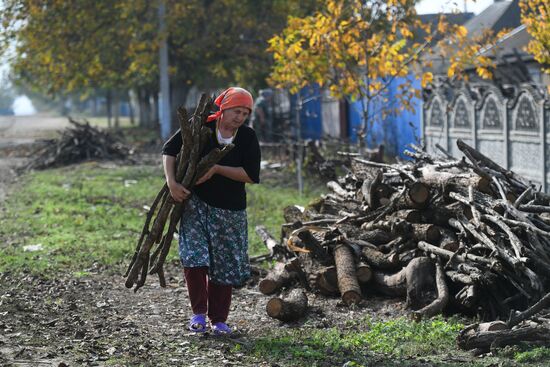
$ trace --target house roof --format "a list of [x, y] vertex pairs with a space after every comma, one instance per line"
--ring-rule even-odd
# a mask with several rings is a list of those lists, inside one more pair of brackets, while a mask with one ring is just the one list
[[515, 0], [511, 1], [496, 1], [479, 14], [466, 22], [464, 26], [468, 31], [468, 35], [475, 36], [481, 34], [486, 29], [491, 29], [495, 34], [503, 29], [510, 28], [515, 28], [521, 25], [519, 2], [519, 0]]
[[503, 36], [498, 40], [496, 44], [483, 50], [481, 54], [486, 56], [493, 57], [498, 56], [497, 63], [499, 58], [514, 57], [514, 58], [521, 57], [522, 60], [532, 60], [533, 56], [525, 50], [525, 49], [529, 42], [534, 38], [528, 33], [525, 25], [521, 25]]

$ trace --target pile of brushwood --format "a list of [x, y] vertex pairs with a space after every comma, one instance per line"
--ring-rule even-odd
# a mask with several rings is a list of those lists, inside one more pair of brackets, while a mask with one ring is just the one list
[[[167, 255], [178, 223], [181, 217], [184, 203], [175, 202], [170, 195], [167, 185], [165, 183], [154, 200], [147, 214], [146, 219], [131, 262], [125, 275], [126, 279], [125, 284], [127, 288], [132, 288], [136, 291], [144, 285], [148, 274], [157, 274], [162, 287], [166, 286], [163, 267]], [[214, 149], [201, 159], [200, 154], [211, 134], [211, 130], [204, 126], [208, 115], [212, 107], [212, 101], [203, 94], [192, 116], [189, 120], [186, 111], [182, 106], [178, 110], [178, 116], [183, 144], [176, 161], [176, 181], [180, 183], [187, 188], [192, 188], [197, 180], [201, 177], [215, 164], [233, 148], [232, 144], [227, 145], [222, 149]], [[157, 247], [151, 252], [156, 243]]]
[[97, 160], [108, 160], [125, 159], [131, 154], [131, 150], [122, 143], [117, 137], [112, 134], [93, 127], [86, 121], [82, 122], [78, 122], [71, 118], [68, 118], [71, 126], [61, 132], [61, 136], [57, 139], [44, 140], [34, 152], [30, 155], [32, 158], [25, 169], [43, 169], [62, 166], [76, 163], [92, 159]]
[[[406, 298], [406, 306], [412, 309], [414, 318], [428, 317], [441, 313], [458, 312], [485, 320], [509, 319], [503, 328], [509, 332], [526, 318], [517, 313], [540, 301], [539, 312], [550, 305], [550, 296], [544, 297], [550, 290], [550, 197], [516, 174], [505, 169], [459, 139], [456, 143], [465, 157], [458, 161], [442, 150], [442, 156], [431, 155], [414, 146], [407, 153], [414, 160], [397, 164], [383, 164], [354, 157], [348, 174], [326, 184], [331, 191], [305, 208], [294, 206], [286, 208], [284, 214], [287, 223], [282, 226], [282, 240], [277, 242], [264, 228], [256, 228], [271, 252], [268, 256], [281, 260], [259, 284], [259, 290], [268, 296], [284, 289], [293, 290], [268, 300], [267, 313], [272, 317], [287, 321], [299, 318], [307, 309], [307, 299], [303, 289], [329, 296], [339, 296], [346, 305], [359, 303], [373, 293]], [[485, 332], [496, 333], [493, 323], [486, 332], [484, 323], [481, 329], [472, 327], [462, 334], [463, 347], [484, 349], [472, 341]], [[547, 327], [545, 332], [528, 333], [537, 341], [549, 340]]]

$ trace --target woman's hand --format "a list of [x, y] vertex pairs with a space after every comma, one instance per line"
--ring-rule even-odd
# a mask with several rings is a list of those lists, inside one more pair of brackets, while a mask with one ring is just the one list
[[205, 174], [200, 178], [197, 180], [196, 185], [198, 185], [206, 181], [212, 177], [213, 175], [218, 173], [218, 167], [220, 167], [216, 164]]
[[170, 181], [172, 182], [168, 182], [168, 187], [170, 191], [170, 193], [175, 202], [182, 202], [188, 198], [190, 194], [190, 191], [180, 184], [175, 181]]

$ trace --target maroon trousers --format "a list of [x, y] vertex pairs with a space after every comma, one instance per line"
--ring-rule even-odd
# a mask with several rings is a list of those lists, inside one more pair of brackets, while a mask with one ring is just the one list
[[184, 267], [184, 274], [187, 285], [188, 293], [190, 299], [192, 310], [194, 314], [207, 314], [212, 323], [225, 322], [227, 319], [231, 302], [232, 290], [232, 286], [218, 284], [208, 281], [208, 267]]

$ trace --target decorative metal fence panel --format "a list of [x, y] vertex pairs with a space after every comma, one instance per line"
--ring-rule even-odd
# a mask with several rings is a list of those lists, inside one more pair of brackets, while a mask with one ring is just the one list
[[505, 98], [496, 87], [485, 87], [480, 95], [465, 89], [456, 91], [450, 101], [442, 91], [436, 91], [423, 105], [423, 136], [428, 152], [434, 153], [438, 151], [436, 144], [438, 144], [456, 158], [463, 157], [456, 145], [456, 140], [460, 138], [502, 166], [518, 173], [537, 185], [541, 185], [543, 190], [550, 189], [550, 100], [529, 85], [521, 85], [513, 98]]

